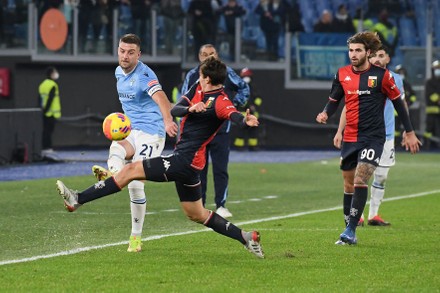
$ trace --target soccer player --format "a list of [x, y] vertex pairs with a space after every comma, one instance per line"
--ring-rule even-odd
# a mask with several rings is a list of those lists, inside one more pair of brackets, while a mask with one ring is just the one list
[[[216, 212], [223, 217], [232, 217], [232, 213], [225, 206], [228, 195], [228, 169], [230, 146], [230, 131], [231, 125], [230, 121], [226, 121], [218, 132], [213, 140], [208, 144], [206, 153], [207, 157], [207, 163], [201, 174], [202, 190], [202, 198], [204, 206], [206, 202], [207, 179], [209, 155], [211, 157], [214, 181]], [[226, 79], [223, 83], [225, 88], [225, 92], [235, 105], [240, 106], [244, 106], [248, 100], [250, 95], [249, 86], [236, 74], [232, 68], [227, 67], [227, 75]], [[199, 65], [188, 72], [182, 86], [182, 94], [185, 94], [188, 90], [199, 78]], [[200, 47], [198, 56], [200, 63], [212, 56], [217, 59], [219, 57], [215, 48], [212, 44], [206, 44]]]
[[[117, 92], [124, 112], [130, 118], [132, 125], [132, 131], [126, 139], [112, 143], [109, 149], [109, 155], [107, 163], [109, 170], [95, 165], [92, 169], [98, 180], [103, 180], [120, 171], [128, 160], [137, 161], [161, 155], [165, 144], [166, 134], [174, 138], [177, 132], [177, 127], [170, 113], [171, 105], [159, 82], [155, 73], [146, 65], [139, 60], [140, 54], [140, 38], [133, 34], [126, 34], [119, 40], [118, 55], [119, 66], [115, 70]], [[143, 181], [135, 180], [128, 184], [132, 223], [131, 235], [127, 252], [141, 252], [141, 237], [146, 209], [146, 197]]]
[[[368, 61], [369, 56], [380, 48], [381, 42], [375, 33], [366, 31], [357, 33], [348, 39], [348, 53], [351, 64], [338, 69], [333, 82], [328, 101], [323, 111], [316, 116], [317, 123], [325, 123], [336, 111], [341, 100], [345, 97], [346, 113], [346, 124], [341, 152], [341, 168], [345, 184], [354, 186], [354, 192], [352, 196], [344, 196], [344, 206], [350, 205], [348, 224], [336, 244], [357, 244], [355, 232], [359, 221], [364, 209], [368, 195], [368, 182], [379, 163], [385, 141], [384, 107], [387, 97], [391, 100], [405, 128], [406, 136], [404, 143], [406, 150], [410, 150], [414, 154], [419, 151], [420, 142], [415, 134], [406, 109], [400, 97], [400, 93], [390, 72], [386, 69], [371, 65]], [[345, 191], [350, 189], [344, 186]]]
[[261, 258], [265, 258], [260, 243], [260, 236], [257, 231], [245, 232], [216, 213], [204, 208], [202, 201], [202, 191], [200, 179], [200, 173], [206, 162], [206, 145], [210, 142], [225, 120], [229, 119], [243, 127], [255, 127], [259, 124], [258, 119], [247, 111], [246, 116], [242, 115], [233, 105], [224, 91], [223, 84], [227, 74], [226, 65], [222, 62], [214, 58], [210, 58], [201, 63], [199, 83], [195, 84], [188, 93], [183, 96], [170, 112], [174, 117], [182, 117], [179, 137], [173, 153], [167, 156], [148, 158], [125, 165], [122, 170], [104, 181], [101, 181], [79, 193], [66, 187], [61, 181], [57, 180], [57, 188], [68, 211], [73, 212], [82, 205], [88, 202], [119, 191], [133, 180], [144, 179], [159, 182], [165, 182], [174, 181], [183, 211], [190, 220], [204, 225], [221, 234], [241, 242], [252, 253]]
[[[395, 133], [395, 123], [394, 108], [391, 100], [387, 99], [385, 105], [384, 112], [386, 139], [380, 161], [378, 166], [374, 172], [374, 180], [371, 186], [371, 195], [368, 221], [368, 225], [377, 226], [387, 226], [391, 224], [383, 219], [378, 215], [379, 208], [384, 197], [385, 189], [385, 183], [387, 179], [390, 168], [395, 165], [395, 143], [394, 139]], [[380, 67], [385, 68], [390, 61], [389, 50], [386, 46], [382, 46], [377, 52], [371, 54], [369, 59], [370, 63]], [[344, 217], [347, 226], [351, 201], [351, 197], [354, 191], [354, 187], [351, 182], [347, 182], [343, 185], [349, 190], [344, 190]], [[338, 130], [334, 138], [334, 144], [336, 148], [341, 148], [343, 132], [346, 122], [346, 108], [344, 107], [341, 116]], [[398, 73], [390, 71], [399, 90], [402, 94], [404, 92], [403, 81]], [[363, 225], [364, 222], [363, 215], [357, 225]], [[401, 98], [404, 102], [405, 107], [404, 95], [401, 95]]]

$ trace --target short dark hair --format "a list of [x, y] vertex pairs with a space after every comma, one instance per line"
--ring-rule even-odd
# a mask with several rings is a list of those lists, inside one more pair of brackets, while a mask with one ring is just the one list
[[359, 32], [352, 36], [347, 40], [347, 45], [354, 44], [363, 44], [365, 47], [366, 51], [370, 50], [372, 54], [373, 53], [376, 52], [381, 47], [382, 43], [377, 33], [368, 31], [363, 31], [365, 32]]
[[202, 75], [211, 79], [211, 85], [218, 85], [223, 84], [226, 78], [227, 74], [227, 69], [225, 64], [221, 61], [213, 57], [209, 57], [201, 63], [200, 70]]
[[121, 42], [129, 44], [136, 44], [140, 49], [141, 44], [141, 40], [140, 39], [137, 35], [133, 34], [126, 34], [120, 38], [120, 42]]
[[55, 68], [56, 67], [50, 66], [46, 68], [46, 76], [47, 78], [51, 78], [52, 73], [58, 70]]

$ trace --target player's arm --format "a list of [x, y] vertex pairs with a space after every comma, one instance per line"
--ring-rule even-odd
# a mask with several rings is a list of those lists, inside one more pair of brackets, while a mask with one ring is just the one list
[[242, 128], [249, 127], [257, 127], [259, 124], [258, 118], [250, 113], [250, 109], [247, 109], [245, 115], [241, 114], [235, 107], [229, 99], [224, 99], [220, 96], [217, 100], [215, 107], [216, 113], [218, 118], [225, 120], [229, 119], [237, 125]]
[[321, 112], [317, 115], [316, 120], [319, 123], [326, 124], [328, 118], [332, 116], [336, 111], [338, 107], [340, 102], [344, 96], [344, 91], [342, 86], [339, 80], [339, 71], [335, 76], [334, 81], [333, 79], [332, 87], [330, 92], [329, 99], [325, 107], [322, 112]]
[[250, 109], [246, 109], [246, 115], [244, 115], [239, 112], [235, 112], [231, 113], [230, 118], [230, 120], [240, 127], [242, 128], [249, 127], [257, 127], [259, 124], [258, 118], [250, 113]]
[[413, 154], [419, 151], [421, 143], [418, 139], [413, 128], [409, 115], [408, 111], [405, 107], [404, 102], [401, 98], [401, 94], [399, 88], [396, 86], [395, 81], [391, 73], [387, 70], [383, 79], [382, 86], [382, 90], [391, 100], [395, 109], [397, 112], [406, 132], [404, 144], [406, 150], [410, 150]]
[[153, 99], [158, 105], [162, 114], [166, 131], [169, 136], [172, 137], [176, 136], [178, 128], [176, 123], [175, 123], [171, 114], [171, 104], [166, 95], [164, 91], [156, 91], [152, 96]]
[[244, 82], [242, 78], [235, 73], [235, 71], [228, 67], [228, 77], [231, 82], [235, 85], [237, 94], [234, 96], [233, 100], [235, 105], [242, 106], [246, 105], [249, 99], [250, 95], [250, 90], [249, 85], [245, 82]]
[[171, 115], [175, 117], [183, 117], [188, 114], [192, 112], [197, 112], [197, 110], [201, 111], [200, 106], [193, 107], [194, 105], [191, 101], [195, 94], [199, 85], [200, 84], [196, 83], [188, 90], [186, 94], [181, 96], [181, 98], [174, 106], [171, 110]]
[[345, 128], [346, 122], [346, 106], [344, 106], [342, 111], [341, 114], [339, 122], [338, 129], [334, 137], [333, 142], [335, 147], [339, 149], [341, 148], [343, 137], [343, 132]]

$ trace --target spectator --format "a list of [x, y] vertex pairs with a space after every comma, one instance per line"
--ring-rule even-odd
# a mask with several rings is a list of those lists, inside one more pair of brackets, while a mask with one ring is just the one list
[[99, 24], [96, 19], [99, 9], [99, 5], [97, 1], [89, 0], [81, 0], [78, 5], [79, 12], [78, 15], [78, 27], [79, 39], [78, 37], [79, 44], [79, 48], [80, 52], [84, 52], [92, 50], [95, 46], [93, 44], [88, 47], [87, 48], [88, 32], [90, 25], [93, 30], [93, 43], [99, 36], [100, 30], [101, 28]]
[[334, 25], [334, 31], [337, 32], [346, 33], [350, 33], [354, 34], [355, 30], [350, 15], [349, 15], [346, 7], [345, 4], [340, 4], [342, 5], [339, 5], [337, 13], [335, 14]]
[[293, 33], [298, 32], [303, 32], [306, 30], [305, 29], [301, 21], [302, 15], [301, 17], [301, 12], [298, 4], [296, 2], [291, 5], [287, 7], [287, 18], [288, 30]]
[[409, 107], [413, 106], [417, 101], [417, 99], [416, 94], [412, 87], [412, 86], [409, 81], [408, 81], [406, 68], [405, 68], [400, 64], [395, 67], [395, 72], [399, 74], [403, 80], [404, 92], [406, 102]]
[[236, 18], [240, 17], [246, 14], [246, 10], [242, 6], [238, 4], [236, 0], [228, 0], [227, 4], [220, 9], [220, 13], [224, 15], [226, 26], [227, 39], [229, 43], [229, 55], [233, 58], [235, 50], [235, 42]]
[[316, 32], [335, 32], [335, 27], [333, 21], [333, 17], [330, 11], [328, 10], [324, 10], [321, 15], [320, 19], [318, 21], [314, 26], [313, 31]]
[[389, 15], [387, 9], [382, 9], [379, 15], [378, 19], [378, 23], [374, 24], [373, 31], [377, 32], [384, 46], [388, 47], [390, 50], [390, 57], [393, 57], [398, 43], [398, 34], [397, 27], [393, 23], [389, 21]]
[[[258, 118], [259, 116], [262, 103], [262, 99], [253, 86], [252, 82], [253, 72], [247, 67], [242, 69], [240, 73], [240, 77], [248, 84], [250, 91], [250, 96], [247, 102], [244, 106], [237, 106], [237, 109], [243, 113], [246, 113], [246, 110], [249, 109], [250, 113]], [[234, 146], [239, 150], [244, 150], [247, 145], [249, 151], [257, 151], [259, 148], [258, 132], [257, 128], [237, 128], [237, 135], [234, 141]]]
[[210, 43], [214, 43], [215, 36], [214, 13], [210, 0], [192, 0], [188, 9], [188, 13], [192, 18], [192, 33], [194, 37], [194, 52], [195, 60], [198, 60], [198, 49], [204, 44]]
[[280, 35], [283, 31], [287, 9], [287, 8], [283, 2], [279, 0], [260, 0], [260, 4], [256, 7], [255, 11], [260, 17], [260, 26], [264, 34], [266, 42], [266, 49], [269, 54], [269, 58], [273, 60], [278, 60], [278, 40]]
[[[131, 6], [131, 1], [129, 0], [120, 0], [119, 3], [118, 7], [119, 17], [119, 35], [124, 35], [129, 33], [133, 30], [133, 26], [132, 19], [133, 18]], [[140, 35], [141, 39], [142, 39], [146, 38], [141, 36]]]
[[[141, 51], [147, 54], [151, 54], [151, 13], [153, 1], [147, 0], [131, 0], [131, 12], [133, 24], [133, 29], [134, 33], [142, 40], [141, 47]], [[130, 31], [126, 31], [127, 33]]]
[[353, 19], [353, 26], [356, 32], [361, 32], [367, 30], [367, 31], [371, 31], [372, 30], [374, 26], [374, 21], [369, 18], [365, 18], [364, 19], [365, 15], [363, 11], [360, 7], [356, 9], [356, 11], [355, 15]]
[[164, 20], [165, 49], [167, 53], [171, 54], [176, 53], [175, 50], [178, 45], [176, 39], [178, 29], [182, 24], [182, 20], [184, 16], [184, 12], [181, 6], [181, 0], [161, 0], [160, 3], [160, 10]]
[[426, 125], [426, 131], [425, 135], [428, 139], [426, 146], [429, 150], [430, 147], [439, 147], [440, 145], [436, 143], [431, 140], [432, 137], [440, 138], [440, 60], [437, 60], [432, 63], [432, 77], [426, 81], [425, 85], [426, 105], [426, 112], [427, 116]]
[[61, 117], [61, 105], [60, 100], [59, 89], [58, 85], [56, 81], [59, 77], [59, 73], [55, 67], [48, 67], [46, 70], [46, 77], [44, 81], [40, 84], [38, 89], [40, 100], [40, 106], [42, 110], [43, 118], [42, 153], [43, 156], [47, 156], [47, 154], [53, 152], [52, 145], [52, 135], [55, 128], [56, 120]]

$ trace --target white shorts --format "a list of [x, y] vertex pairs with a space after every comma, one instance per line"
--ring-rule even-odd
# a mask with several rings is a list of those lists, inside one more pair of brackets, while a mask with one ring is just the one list
[[160, 156], [164, 148], [165, 144], [165, 138], [157, 135], [151, 135], [143, 132], [139, 130], [132, 130], [128, 137], [125, 140], [131, 144], [135, 151], [132, 161], [136, 161], [141, 160], [148, 158], [156, 157]]
[[395, 150], [394, 139], [390, 139], [392, 140], [386, 140], [386, 143], [385, 141], [383, 152], [380, 159], [379, 166], [382, 167], [390, 167], [395, 165]]

